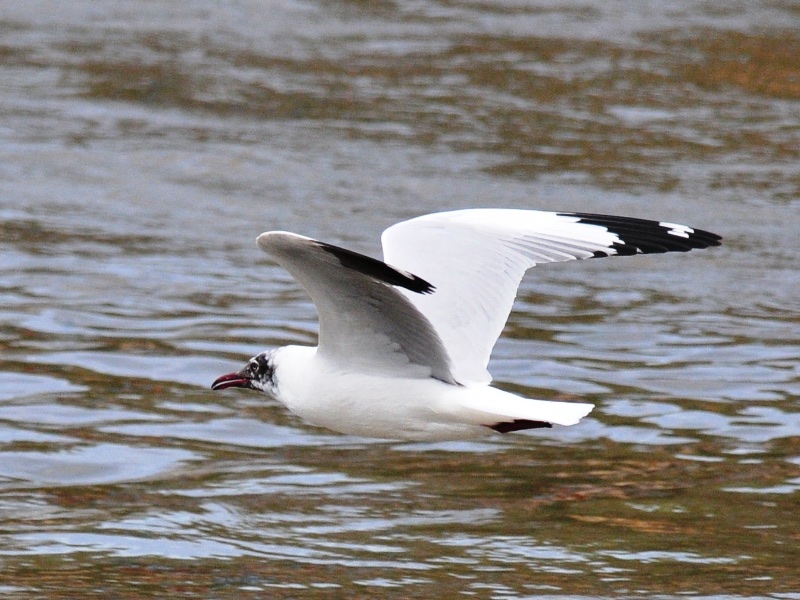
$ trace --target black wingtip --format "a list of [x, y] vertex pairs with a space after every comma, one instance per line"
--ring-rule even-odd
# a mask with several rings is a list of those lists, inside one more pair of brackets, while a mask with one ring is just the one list
[[552, 424], [548, 422], [523, 419], [515, 419], [514, 421], [508, 422], [501, 422], [487, 427], [499, 433], [506, 433], [524, 430], [542, 428], [551, 428]]
[[353, 251], [323, 242], [316, 242], [321, 249], [336, 257], [343, 267], [356, 271], [382, 282], [395, 286], [401, 287], [420, 294], [429, 294], [435, 292], [435, 287], [424, 279], [412, 274], [393, 267], [381, 261]]
[[600, 226], [617, 235], [620, 241], [609, 246], [609, 251], [598, 251], [594, 253], [595, 258], [614, 255], [623, 256], [628, 255], [671, 252], [682, 252], [721, 245], [722, 237], [714, 233], [671, 223], [636, 218], [588, 213], [558, 213], [562, 216], [577, 218], [579, 223], [583, 223]]

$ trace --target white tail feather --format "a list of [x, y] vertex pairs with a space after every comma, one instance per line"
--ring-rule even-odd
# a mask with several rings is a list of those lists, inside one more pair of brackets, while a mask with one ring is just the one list
[[532, 420], [567, 426], [576, 424], [594, 408], [593, 404], [529, 399], [517, 396], [492, 387], [476, 387], [469, 390], [475, 393], [461, 393], [453, 398], [460, 407], [459, 414], [462, 419], [466, 417], [477, 424], [490, 425], [499, 422], [518, 420]]

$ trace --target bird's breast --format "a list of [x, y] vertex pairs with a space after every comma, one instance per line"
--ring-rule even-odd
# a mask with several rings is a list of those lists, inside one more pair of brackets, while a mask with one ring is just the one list
[[454, 422], [441, 402], [458, 387], [432, 378], [423, 379], [388, 377], [345, 371], [327, 363], [323, 358], [305, 351], [297, 352], [289, 349], [285, 357], [294, 356], [294, 360], [284, 361], [283, 355], [277, 372], [278, 382], [278, 398], [291, 411], [313, 425], [324, 427], [345, 434], [388, 439], [407, 439], [428, 440], [457, 439], [488, 434], [488, 430]]

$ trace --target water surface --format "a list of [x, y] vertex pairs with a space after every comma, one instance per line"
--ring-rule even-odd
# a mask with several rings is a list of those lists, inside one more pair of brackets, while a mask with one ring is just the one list
[[[189, 596], [222, 598], [361, 597], [595, 598], [600, 597], [800, 598], [800, 431], [798, 199], [800, 195], [800, 13], [793, 2], [289, 2], [154, 2], [0, 3], [0, 570], [0, 590], [9, 598]], [[263, 396], [242, 391], [210, 392], [210, 381], [268, 346], [316, 340], [315, 310], [298, 286], [253, 245], [256, 235], [267, 229], [289, 229], [378, 256], [379, 232], [396, 221], [439, 209], [490, 206], [617, 213], [686, 223], [723, 234], [726, 245], [706, 252], [544, 266], [529, 274], [491, 365], [498, 386], [537, 398], [592, 401], [598, 408], [581, 425], [460, 443], [420, 444], [363, 440], [309, 427]]]

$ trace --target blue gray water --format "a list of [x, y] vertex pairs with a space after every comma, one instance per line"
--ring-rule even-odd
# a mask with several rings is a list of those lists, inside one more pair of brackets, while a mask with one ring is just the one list
[[[800, 331], [800, 15], [794, 2], [443, 2], [108, 2], [0, 2], [0, 531], [0, 590], [9, 598], [189, 596], [214, 598], [367, 597], [590, 598], [601, 597], [800, 598], [800, 374], [798, 370]], [[723, 234], [726, 245], [709, 251], [545, 266], [530, 272], [491, 365], [497, 385], [536, 398], [590, 400], [598, 407], [581, 425], [460, 443], [422, 444], [363, 440], [308, 427], [267, 397], [243, 391], [210, 392], [209, 383], [267, 346], [315, 341], [315, 310], [297, 284], [256, 249], [253, 239], [264, 230], [287, 229], [379, 256], [379, 233], [391, 223], [430, 211], [479, 206], [607, 212], [685, 223]]]

